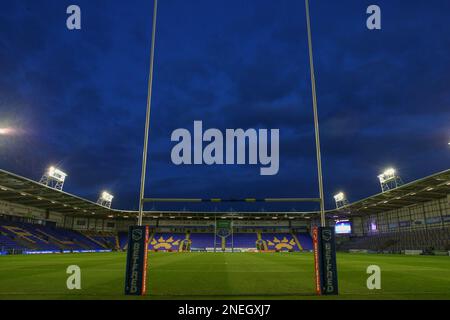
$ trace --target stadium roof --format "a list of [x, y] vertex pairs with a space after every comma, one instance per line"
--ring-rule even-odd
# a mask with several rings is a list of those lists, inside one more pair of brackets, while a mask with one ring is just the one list
[[339, 209], [331, 210], [331, 212], [338, 213], [350, 213], [353, 215], [362, 215], [386, 211], [392, 210], [438, 199], [443, 198], [450, 194], [450, 169], [449, 169], [403, 185], [398, 187], [369, 197], [347, 205]]
[[92, 214], [110, 215], [117, 211], [101, 206], [96, 203], [56, 189], [49, 187], [37, 182], [21, 176], [2, 170], [0, 170], [0, 200], [7, 201], [23, 205], [65, 214], [94, 215]]
[[[54, 189], [32, 180], [0, 169], [0, 200], [7, 201], [23, 205], [65, 214], [90, 217], [95, 216], [115, 218], [132, 218], [138, 215], [136, 211], [111, 209], [100, 205], [96, 203], [62, 191]], [[450, 192], [450, 169], [420, 179], [403, 185], [397, 188], [371, 196], [337, 209], [328, 210], [327, 215], [348, 216], [362, 215], [386, 211], [446, 197]], [[276, 216], [281, 219], [291, 212], [247, 212], [241, 214], [237, 212], [217, 212], [213, 214], [257, 218], [255, 217], [266, 218]], [[194, 212], [184, 211], [179, 212], [169, 211], [145, 211], [145, 217], [165, 217], [190, 217]], [[296, 212], [301, 217], [313, 218], [318, 212]], [[195, 212], [196, 217], [201, 216], [211, 216], [212, 212]]]

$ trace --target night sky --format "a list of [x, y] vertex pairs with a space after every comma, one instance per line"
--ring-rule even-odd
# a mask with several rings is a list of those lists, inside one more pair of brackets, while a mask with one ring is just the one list
[[[159, 8], [146, 196], [156, 197], [317, 197], [316, 170], [304, 0], [159, 0]], [[106, 189], [115, 195], [113, 208], [137, 209], [147, 90], [153, 1], [85, 0], [1, 0], [0, 5], [0, 128], [14, 128], [14, 133], [0, 136], [0, 168], [37, 180], [49, 165], [57, 165], [69, 174], [64, 191], [95, 201], [100, 191]], [[315, 57], [326, 203], [328, 209], [334, 205], [332, 195], [343, 190], [352, 202], [380, 191], [376, 175], [388, 167], [395, 167], [406, 182], [449, 168], [450, 150], [450, 1], [406, 1], [312, 0], [311, 11]], [[205, 128], [280, 128], [280, 170], [276, 176], [259, 176], [259, 166], [220, 165], [216, 166], [175, 166], [170, 159], [172, 130], [179, 128], [193, 129], [193, 120], [202, 120]], [[66, 7], [71, 4], [80, 5], [82, 13], [82, 30], [70, 32], [66, 27]], [[382, 8], [382, 30], [371, 31], [366, 28], [366, 7], [375, 3]], [[302, 209], [299, 205], [289, 204], [282, 209]], [[255, 204], [253, 210], [271, 209]], [[170, 208], [179, 209], [184, 206], [177, 204]], [[228, 204], [217, 208], [228, 210]]]

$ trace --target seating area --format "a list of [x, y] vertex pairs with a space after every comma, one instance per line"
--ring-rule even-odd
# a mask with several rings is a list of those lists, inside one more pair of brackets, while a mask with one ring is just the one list
[[118, 234], [119, 246], [120, 250], [125, 250], [127, 249], [128, 241], [128, 233], [126, 232], [119, 232]]
[[256, 247], [256, 242], [258, 238], [256, 233], [235, 233], [233, 236], [233, 242], [234, 248], [251, 248], [255, 249]]
[[405, 250], [425, 250], [423, 251], [438, 250], [446, 251], [450, 250], [450, 228], [445, 228], [421, 229], [419, 230], [385, 233], [363, 236], [365, 237], [354, 237], [343, 243], [338, 246], [338, 250], [346, 251], [351, 250], [369, 250], [379, 252], [401, 252]]
[[[68, 252], [127, 250], [128, 241], [128, 232], [115, 233], [111, 232], [99, 232], [91, 230], [82, 232], [47, 225], [9, 220], [0, 220], [0, 253], [40, 253], [47, 252], [51, 253]], [[215, 233], [164, 232], [150, 233], [149, 251], [200, 251], [214, 249]], [[267, 250], [282, 251], [295, 251], [308, 250], [312, 249], [311, 238], [309, 234], [273, 233], [262, 233], [261, 237], [266, 246]], [[256, 249], [260, 235], [255, 232], [242, 232], [226, 237], [223, 244], [221, 238], [217, 238], [216, 249], [224, 248], [227, 250], [232, 248], [239, 249]]]
[[0, 232], [0, 251], [2, 252], [6, 252], [11, 250], [20, 251], [25, 249], [25, 248], [15, 241], [12, 238], [1, 231]]
[[292, 234], [288, 233], [262, 233], [261, 238], [266, 244], [268, 250], [283, 251], [301, 251], [302, 247], [299, 247], [296, 237]]
[[214, 234], [212, 233], [192, 233], [188, 236], [191, 241], [191, 250], [194, 249], [200, 249], [213, 248], [214, 246]]
[[300, 244], [304, 251], [312, 251], [313, 249], [313, 245], [311, 235], [308, 233], [297, 233], [296, 236]]
[[117, 236], [115, 233], [109, 232], [102, 232], [91, 231], [87, 232], [83, 232], [84, 235], [92, 241], [103, 247], [110, 249], [118, 249], [118, 241]]
[[178, 251], [180, 245], [182, 240], [186, 238], [186, 233], [155, 233], [150, 240], [149, 246], [149, 250], [168, 251]]
[[74, 230], [52, 227], [39, 224], [35, 224], [2, 220], [0, 222], [0, 251], [5, 252], [11, 252], [11, 251], [27, 253], [78, 251], [100, 251], [107, 250], [107, 247]]

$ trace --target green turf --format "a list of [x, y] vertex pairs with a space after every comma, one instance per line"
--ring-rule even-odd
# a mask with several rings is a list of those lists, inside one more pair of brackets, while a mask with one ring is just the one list
[[[308, 253], [149, 253], [148, 296], [132, 299], [231, 299], [235, 298], [278, 299], [318, 299], [314, 294], [313, 265], [313, 255]], [[123, 290], [126, 254], [122, 253], [98, 253], [93, 254], [42, 255], [30, 256], [23, 255], [13, 256], [0, 256], [0, 299], [124, 299]], [[338, 269], [341, 294], [336, 298], [343, 299], [450, 299], [450, 257], [382, 255], [350, 254], [338, 254]], [[72, 264], [79, 265], [82, 273], [82, 290], [70, 290], [66, 289], [66, 268]], [[370, 291], [366, 286], [366, 268], [370, 265], [379, 265], [382, 272], [382, 289]], [[319, 299], [334, 299], [337, 297], [319, 297]]]

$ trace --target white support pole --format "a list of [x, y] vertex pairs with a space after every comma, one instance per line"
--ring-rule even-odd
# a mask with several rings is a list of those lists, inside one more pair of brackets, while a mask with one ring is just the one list
[[145, 191], [146, 165], [147, 166], [148, 141], [150, 122], [151, 103], [152, 97], [152, 87], [153, 79], [154, 59], [155, 46], [156, 30], [156, 26], [157, 12], [158, 0], [154, 0], [153, 22], [152, 29], [151, 49], [150, 58], [150, 65], [148, 85], [147, 107], [146, 114], [145, 132], [142, 162], [141, 179], [140, 189], [139, 208], [138, 225], [142, 227], [143, 215], [143, 211]]
[[309, 0], [305, 0], [306, 16], [308, 39], [309, 56], [310, 68], [310, 72], [312, 92], [312, 99], [314, 118], [315, 136], [316, 152], [317, 164], [318, 178], [318, 182], [320, 202], [320, 216], [321, 226], [324, 227], [326, 226], [324, 202], [323, 181], [322, 176], [321, 153], [320, 150], [320, 141], [319, 128], [317, 106], [316, 84], [314, 67], [313, 54], [312, 42], [311, 27], [310, 19]]

